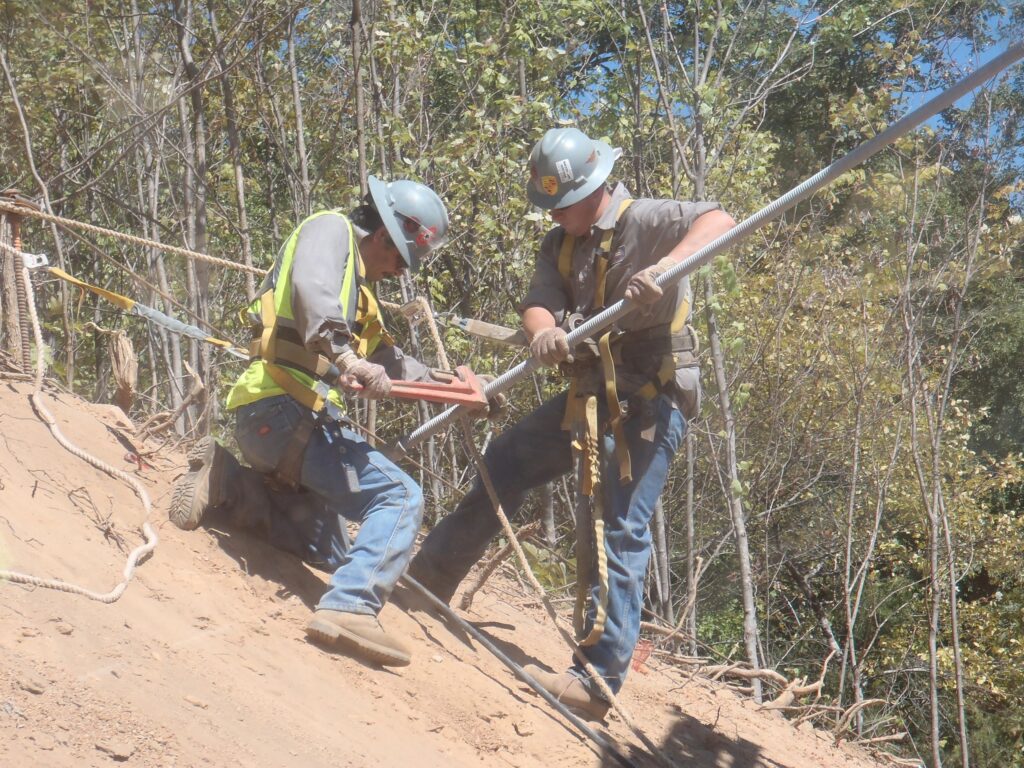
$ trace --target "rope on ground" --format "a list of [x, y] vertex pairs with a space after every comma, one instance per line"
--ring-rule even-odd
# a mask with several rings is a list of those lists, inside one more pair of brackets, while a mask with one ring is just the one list
[[57, 441], [71, 453], [104, 472], [127, 483], [141, 500], [145, 510], [145, 516], [142, 526], [145, 542], [134, 549], [129, 555], [122, 573], [122, 580], [108, 592], [101, 593], [60, 580], [42, 578], [14, 571], [0, 570], [0, 579], [18, 583], [81, 595], [103, 603], [113, 603], [121, 597], [141, 560], [153, 552], [158, 542], [158, 537], [149, 522], [152, 506], [148, 493], [137, 479], [125, 472], [111, 466], [74, 445], [61, 432], [53, 415], [46, 407], [42, 393], [42, 384], [45, 371], [45, 358], [41, 332], [33, 295], [30, 273], [23, 259], [19, 276], [25, 288], [36, 347], [36, 367], [34, 389], [30, 399], [36, 413], [47, 425]]
[[248, 272], [261, 276], [267, 274], [265, 270], [183, 248], [97, 226], [92, 224], [62, 217], [6, 201], [0, 199], [0, 210], [22, 216], [38, 218], [71, 229], [77, 229], [114, 238], [133, 244], [156, 249], [191, 259], [221, 266], [225, 268]]

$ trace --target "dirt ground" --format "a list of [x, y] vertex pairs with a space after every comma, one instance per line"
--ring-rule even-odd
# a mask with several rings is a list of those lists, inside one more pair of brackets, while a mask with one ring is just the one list
[[[151, 521], [161, 540], [118, 601], [107, 605], [77, 595], [12, 583], [0, 583], [0, 767], [128, 766], [140, 768], [199, 766], [310, 768], [322, 766], [613, 766], [621, 763], [598, 750], [473, 639], [433, 614], [388, 605], [381, 618], [386, 627], [409, 638], [414, 655], [411, 667], [385, 669], [326, 652], [304, 640], [303, 627], [323, 588], [324, 576], [248, 536], [210, 529], [182, 532], [165, 520], [169, 489], [184, 467], [183, 455], [154, 454], [140, 464], [131, 461], [132, 428], [108, 406], [92, 405], [70, 395], [48, 392], [45, 398], [66, 437], [105, 461], [139, 477], [153, 498]], [[61, 447], [29, 406], [30, 384], [0, 378], [0, 568], [72, 582], [105, 593], [120, 580], [127, 552], [140, 543], [145, 510], [129, 486], [98, 471]], [[726, 688], [691, 675], [654, 655], [628, 681], [621, 698], [637, 723], [676, 765], [697, 768], [869, 768], [879, 763], [807, 726], [796, 728], [779, 714], [765, 711]], [[496, 580], [463, 615], [515, 661], [561, 668], [570, 656], [540, 606], [511, 581]], [[636, 766], [658, 765], [617, 715], [595, 729]], [[137, 444], [142, 453], [157, 446]]]

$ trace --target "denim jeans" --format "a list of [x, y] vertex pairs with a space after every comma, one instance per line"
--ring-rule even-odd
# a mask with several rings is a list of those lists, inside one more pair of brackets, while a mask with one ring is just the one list
[[[686, 428], [685, 420], [667, 396], [661, 395], [651, 402], [654, 430], [653, 439], [641, 434], [649, 424], [642, 418], [631, 418], [623, 425], [631, 456], [633, 480], [624, 486], [619, 480], [613, 440], [609, 434], [604, 441], [605, 536], [609, 579], [607, 618], [604, 633], [595, 645], [580, 649], [615, 693], [622, 687], [639, 634], [644, 579], [651, 550], [650, 520], [666, 480], [670, 464], [681, 444]], [[503, 508], [510, 519], [516, 518], [527, 490], [555, 479], [573, 468], [569, 433], [560, 429], [567, 397], [565, 392], [548, 401], [493, 441], [484, 457]], [[492, 537], [500, 531], [500, 524], [479, 478], [453, 512], [441, 520], [425, 540], [410, 568], [411, 575], [444, 600], [450, 600], [460, 581], [483, 553]], [[582, 663], [574, 662], [571, 671], [585, 679]], [[592, 607], [588, 622], [594, 621]], [[596, 585], [591, 594], [597, 598]]]
[[[306, 448], [301, 477], [302, 486], [321, 498], [324, 503], [312, 507], [326, 515], [322, 528], [332, 538], [337, 535], [336, 513], [360, 524], [360, 531], [346, 552], [340, 541], [318, 541], [315, 546], [339, 563], [317, 608], [376, 615], [382, 608], [408, 563], [422, 517], [423, 499], [419, 486], [392, 462], [350, 430], [319, 427], [313, 431]], [[289, 396], [281, 395], [264, 399], [236, 408], [236, 439], [243, 456], [255, 470], [268, 474], [276, 468], [293, 430], [303, 416], [303, 407]], [[349, 487], [346, 468], [352, 468], [360, 488], [353, 492]]]

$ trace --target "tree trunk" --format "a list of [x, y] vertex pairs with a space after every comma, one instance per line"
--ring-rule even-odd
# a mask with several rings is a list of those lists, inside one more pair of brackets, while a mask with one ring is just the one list
[[[229, 146], [229, 154], [232, 164], [238, 222], [238, 229], [242, 250], [242, 263], [249, 267], [253, 267], [251, 240], [245, 192], [245, 175], [242, 163], [241, 141], [233, 88], [226, 71], [227, 65], [224, 56], [223, 45], [214, 7], [214, 0], [208, 0], [209, 19], [216, 49], [219, 71], [219, 77], [224, 103], [225, 131]], [[251, 302], [255, 297], [256, 293], [255, 274], [247, 270], [244, 275], [247, 300]]]
[[288, 59], [291, 81], [296, 137], [296, 156], [299, 174], [300, 192], [298, 218], [304, 218], [311, 213], [311, 193], [304, 133], [304, 124], [299, 80], [295, 52], [295, 22], [297, 17], [293, 14], [289, 21], [288, 34]]
[[[727, 452], [727, 477], [726, 492], [734, 530], [740, 567], [743, 610], [744, 643], [748, 662], [754, 670], [760, 669], [758, 649], [759, 642], [755, 599], [749, 545], [742, 503], [742, 487], [739, 474], [736, 448], [735, 419], [731, 406], [725, 369], [724, 357], [714, 311], [714, 295], [711, 276], [705, 277], [705, 308], [712, 359], [719, 396], [719, 406], [726, 434]], [[761, 702], [761, 683], [756, 677], [751, 680], [755, 701]]]
[[361, 0], [352, 0], [352, 11], [350, 24], [352, 38], [351, 43], [353, 63], [353, 88], [354, 92], [357, 148], [358, 156], [358, 168], [361, 196], [365, 195], [368, 191], [367, 180], [368, 175], [366, 157], [365, 112], [362, 71], [362, 39]]
[[685, 604], [689, 607], [686, 617], [686, 626], [689, 637], [688, 644], [688, 653], [692, 656], [696, 656], [697, 618], [696, 585], [698, 576], [695, 565], [696, 551], [696, 545], [694, 511], [695, 506], [694, 485], [695, 453], [693, 433], [688, 427], [685, 438], [685, 444], [687, 471], [686, 514], [686, 538], [687, 582], [688, 596]]

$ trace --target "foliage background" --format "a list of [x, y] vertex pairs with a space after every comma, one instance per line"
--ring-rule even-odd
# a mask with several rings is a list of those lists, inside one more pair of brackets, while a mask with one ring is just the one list
[[[410, 284], [381, 290], [390, 302], [423, 293], [438, 311], [512, 325], [546, 221], [524, 199], [524, 159], [544, 129], [573, 123], [625, 150], [615, 172], [637, 196], [715, 199], [740, 221], [1022, 35], [1020, 2], [871, 0], [830, 3], [723, 0], [715, 5], [590, 0], [403, 2], [388, 0], [362, 5], [362, 26], [352, 27], [352, 3], [214, 0], [49, 2], [8, 1], [1, 10], [5, 87], [0, 89], [0, 185], [43, 199], [60, 215], [266, 268], [288, 230], [310, 210], [354, 206], [360, 194], [360, 143], [369, 173], [424, 179], [447, 199], [454, 238]], [[666, 617], [683, 609], [701, 557], [689, 649], [716, 659], [744, 659], [744, 611], [730, 503], [740, 503], [749, 541], [758, 659], [788, 676], [817, 679], [829, 655], [824, 693], [840, 707], [877, 698], [852, 726], [862, 738], [907, 731], [897, 750], [931, 764], [1024, 765], [1020, 554], [1024, 542], [1019, 444], [1024, 431], [1024, 392], [1017, 373], [1024, 333], [1021, 272], [1024, 73], [1018, 66], [704, 269], [696, 282], [697, 323], [706, 337], [717, 328], [728, 404], [704, 352], [706, 398], [702, 417], [692, 424], [693, 494], [688, 496], [686, 460], [676, 462], [664, 497], [672, 600], [651, 599], [652, 613]], [[112, 396], [107, 339], [86, 324], [126, 330], [140, 359], [138, 418], [178, 408], [193, 385], [189, 367], [216, 393], [240, 372], [236, 361], [143, 324], [100, 300], [39, 280], [53, 370], [69, 387], [102, 400]], [[81, 236], [29, 222], [24, 241], [76, 275], [239, 341], [246, 336], [236, 314], [255, 288], [252, 279], [102, 236]], [[553, 494], [559, 537], [551, 550], [530, 549], [553, 590], [571, 581], [570, 490], [563, 483]], [[522, 355], [447, 331], [447, 354], [481, 372], [502, 372]], [[450, 436], [438, 439], [423, 460], [459, 488], [471, 478], [470, 461]], [[229, 426], [213, 396], [190, 407], [174, 426], [182, 436]], [[562, 385], [555, 376], [540, 376], [513, 392], [513, 419]], [[383, 407], [377, 427], [388, 436], [406, 433], [427, 413]], [[459, 493], [422, 473], [431, 522], [453, 504]], [[407, 347], [430, 359], [435, 351], [396, 319], [391, 323]], [[353, 28], [363, 50], [358, 85], [352, 55]]]

